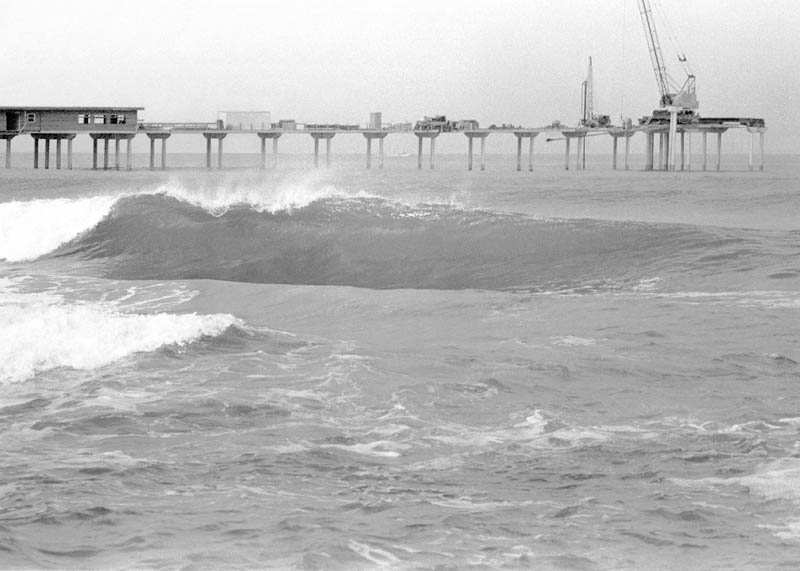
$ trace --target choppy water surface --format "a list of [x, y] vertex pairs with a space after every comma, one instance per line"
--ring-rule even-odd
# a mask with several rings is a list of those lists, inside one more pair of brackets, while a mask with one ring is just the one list
[[384, 171], [363, 172], [355, 163], [333, 170], [125, 173], [7, 171], [0, 183], [0, 568], [39, 568], [492, 568], [594, 569], [794, 567], [800, 558], [800, 225], [800, 162], [784, 157], [763, 173], [564, 173], [549, 165], [532, 174], [501, 170], [467, 173], [456, 159], [434, 172], [418, 172], [404, 159], [389, 160]]

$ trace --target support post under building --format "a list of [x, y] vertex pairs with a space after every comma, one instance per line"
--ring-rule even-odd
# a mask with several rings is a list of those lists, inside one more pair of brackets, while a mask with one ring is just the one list
[[223, 131], [207, 131], [202, 133], [206, 140], [206, 168], [211, 169], [212, 161], [211, 141], [213, 139], [217, 140], [217, 168], [222, 170], [223, 164], [223, 139], [226, 137], [227, 133]]
[[259, 131], [257, 134], [260, 139], [261, 161], [260, 168], [264, 169], [267, 167], [266, 148], [266, 139], [272, 139], [272, 168], [277, 167], [278, 144], [278, 140], [282, 134], [280, 131], [272, 130], [267, 131]]
[[381, 170], [384, 166], [384, 140], [388, 133], [385, 131], [376, 130], [374, 131], [367, 131], [363, 132], [366, 142], [366, 168], [371, 170], [372, 162], [372, 143], [373, 139], [378, 139], [378, 155], [379, 161], [378, 165]]
[[413, 132], [418, 138], [418, 150], [417, 161], [418, 169], [422, 169], [423, 141], [426, 138], [430, 140], [430, 168], [435, 169], [435, 139], [441, 133], [437, 130], [417, 130]]

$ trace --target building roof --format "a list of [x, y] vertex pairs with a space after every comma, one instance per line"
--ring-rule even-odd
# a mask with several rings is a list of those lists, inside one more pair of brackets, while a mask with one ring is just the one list
[[118, 111], [129, 112], [143, 110], [145, 107], [131, 107], [109, 106], [97, 107], [99, 106], [57, 106], [53, 107], [43, 106], [0, 106], [0, 111], [22, 111], [41, 112], [48, 111], [65, 112], [85, 112], [89, 113], [111, 111]]

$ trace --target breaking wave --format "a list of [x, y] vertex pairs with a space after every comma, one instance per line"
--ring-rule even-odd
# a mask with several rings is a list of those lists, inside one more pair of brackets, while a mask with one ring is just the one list
[[22, 382], [44, 371], [60, 368], [90, 370], [112, 363], [135, 353], [153, 351], [166, 346], [182, 346], [209, 336], [219, 336], [230, 328], [241, 326], [240, 322], [232, 316], [225, 314], [206, 315], [157, 313], [153, 314], [125, 313], [112, 303], [66, 303], [60, 296], [48, 293], [17, 293], [7, 279], [0, 284], [0, 384]]
[[[386, 289], [390, 288], [563, 290], [576, 288], [592, 291], [639, 285], [643, 278], [676, 269], [676, 259], [685, 255], [698, 271], [713, 272], [729, 261], [731, 251], [741, 252], [744, 238], [724, 236], [692, 226], [591, 220], [550, 220], [458, 208], [450, 205], [402, 204], [367, 195], [345, 193], [333, 187], [307, 185], [303, 181], [266, 192], [246, 187], [191, 191], [175, 183], [150, 192], [107, 197], [0, 204], [0, 220], [3, 230], [0, 258], [13, 261], [44, 257], [74, 262], [101, 261], [102, 276], [120, 279], [210, 279], [277, 284], [342, 285]], [[21, 220], [6, 226], [5, 220]]]

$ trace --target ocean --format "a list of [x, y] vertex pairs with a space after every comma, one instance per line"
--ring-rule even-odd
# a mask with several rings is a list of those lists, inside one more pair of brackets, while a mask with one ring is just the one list
[[513, 171], [513, 157], [489, 157], [488, 171], [466, 172], [464, 156], [443, 156], [436, 170], [416, 170], [416, 157], [388, 157], [384, 169], [363, 170], [363, 157], [335, 157], [333, 169], [311, 169], [308, 157], [287, 157], [276, 170], [202, 171], [199, 155], [166, 172], [0, 169], [0, 568], [555, 569], [796, 569], [800, 552], [800, 156], [768, 156], [766, 172], [614, 172], [599, 163], [582, 172], [560, 170], [560, 156], [538, 158], [534, 173]]

